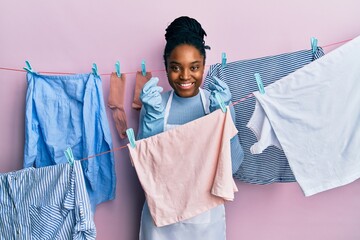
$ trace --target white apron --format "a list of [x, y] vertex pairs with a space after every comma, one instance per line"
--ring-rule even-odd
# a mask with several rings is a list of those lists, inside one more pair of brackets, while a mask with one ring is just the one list
[[[146, 200], [142, 211], [139, 238], [141, 240], [185, 240], [189, 239], [194, 240], [226, 240], [225, 210], [224, 205], [220, 205], [210, 210], [189, 219], [173, 224], [161, 227], [156, 227], [150, 214]], [[174, 92], [172, 90], [166, 105], [164, 116], [164, 131], [177, 127], [179, 125], [167, 124]], [[202, 89], [199, 87], [199, 91], [202, 102], [204, 108], [205, 114], [209, 114], [208, 102]]]

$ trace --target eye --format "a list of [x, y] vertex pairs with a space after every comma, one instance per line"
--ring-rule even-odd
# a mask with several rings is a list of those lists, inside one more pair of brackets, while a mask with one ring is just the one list
[[176, 65], [171, 66], [170, 68], [173, 72], [177, 72], [180, 71], [180, 67]]
[[197, 66], [193, 66], [189, 69], [192, 71], [196, 71], [201, 67]]

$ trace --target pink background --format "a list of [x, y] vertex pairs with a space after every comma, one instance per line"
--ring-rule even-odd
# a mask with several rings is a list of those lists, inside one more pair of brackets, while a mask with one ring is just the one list
[[[356, 37], [360, 34], [360, 2], [356, 0], [333, 1], [325, 0], [312, 1], [308, 0], [299, 1], [273, 0], [264, 1], [256, 0], [203, 1], [185, 0], [178, 2], [161, 0], [157, 1], [64, 0], [60, 1], [39, 0], [29, 1], [0, 1], [0, 67], [5, 68], [22, 69], [25, 65], [24, 61], [28, 59], [36, 71], [84, 73], [91, 71], [92, 62], [96, 62], [102, 76], [105, 101], [107, 100], [109, 89], [109, 73], [113, 71], [115, 62], [120, 59], [122, 72], [127, 72], [126, 107], [129, 127], [137, 129], [139, 113], [131, 108], [131, 103], [134, 89], [135, 71], [140, 70], [141, 60], [146, 59], [147, 69], [153, 71], [153, 75], [161, 77], [161, 86], [169, 88], [163, 69], [162, 53], [164, 45], [164, 30], [173, 19], [182, 15], [189, 15], [199, 20], [209, 35], [205, 42], [213, 48], [208, 52], [207, 65], [221, 61], [221, 52], [227, 52], [228, 62], [277, 54], [310, 48], [310, 38], [313, 36], [319, 39], [319, 45], [323, 46]], [[227, 218], [227, 239], [274, 240], [323, 240], [360, 240], [360, 181], [306, 198], [297, 183], [274, 184], [263, 186], [247, 184], [237, 181], [239, 191], [236, 195], [236, 201], [226, 204]], [[134, 240], [138, 238], [140, 215], [144, 197], [135, 172], [129, 161], [128, 151], [123, 149], [115, 153], [116, 160], [117, 185], [116, 200], [99, 205], [95, 217], [99, 240]], [[24, 72], [0, 69], [0, 172], [14, 171], [22, 167], [24, 136], [24, 123], [26, 80]], [[128, 142], [117, 137], [109, 108], [107, 112], [112, 132], [114, 147], [120, 147]], [[324, 48], [327, 52], [341, 44]]]

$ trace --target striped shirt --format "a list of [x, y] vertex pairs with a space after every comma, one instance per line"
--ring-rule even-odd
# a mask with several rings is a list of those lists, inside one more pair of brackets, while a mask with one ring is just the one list
[[[253, 73], [259, 73], [262, 79], [264, 87], [282, 78], [325, 54], [319, 46], [314, 54], [311, 50], [305, 50], [260, 58], [227, 63], [226, 67], [222, 68], [221, 64], [213, 64], [210, 68], [204, 82], [204, 88], [208, 90], [208, 85], [212, 80], [212, 76], [216, 76], [228, 84], [231, 92], [233, 102], [247, 96], [251, 93], [258, 90], [257, 84]], [[275, 182], [294, 182], [295, 178], [283, 151], [273, 146], [268, 147], [262, 154], [251, 155], [250, 148], [257, 140], [254, 134], [246, 126], [254, 110], [255, 104], [255, 98], [252, 97], [235, 105], [234, 107], [236, 114], [236, 125], [240, 142], [243, 148], [245, 157], [238, 171], [234, 174], [234, 178], [248, 183], [259, 184], [267, 184]]]
[[0, 225], [0, 239], [13, 240], [22, 240], [33, 239], [38, 240], [91, 239], [95, 239], [96, 233], [88, 195], [86, 191], [84, 179], [80, 161], [75, 161], [73, 167], [68, 164], [61, 164], [53, 166], [38, 168], [28, 168], [13, 172], [0, 174], [0, 212], [1, 216]]

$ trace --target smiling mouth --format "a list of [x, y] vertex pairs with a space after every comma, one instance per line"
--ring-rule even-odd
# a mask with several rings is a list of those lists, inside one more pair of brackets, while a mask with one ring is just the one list
[[192, 87], [192, 86], [196, 84], [194, 83], [177, 83], [178, 86], [183, 89], [188, 89]]

